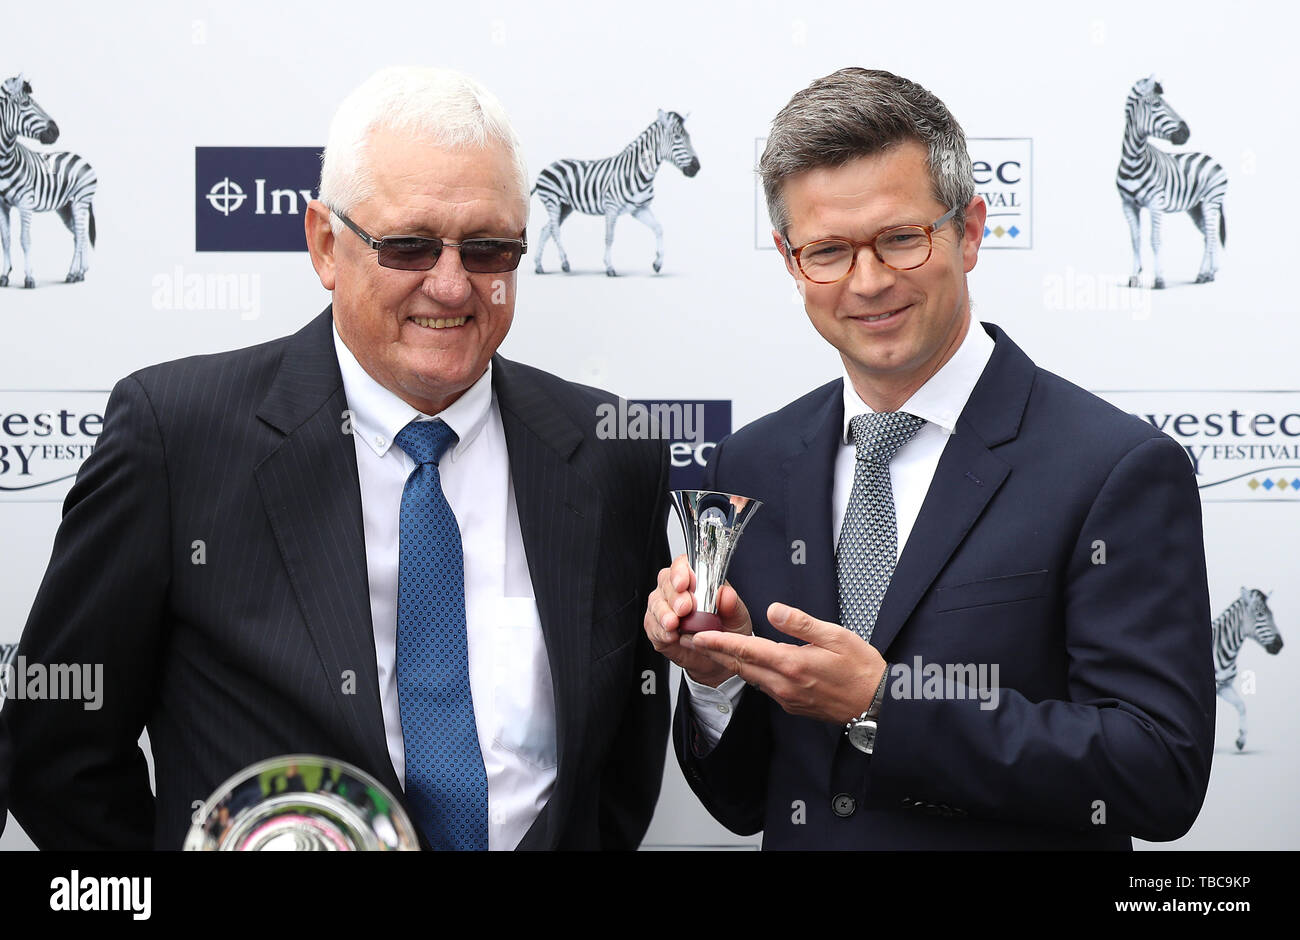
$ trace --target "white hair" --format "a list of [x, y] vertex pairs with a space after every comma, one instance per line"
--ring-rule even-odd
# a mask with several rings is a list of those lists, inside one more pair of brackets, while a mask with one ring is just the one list
[[[375, 193], [368, 151], [372, 132], [379, 128], [409, 132], [415, 138], [426, 138], [438, 146], [448, 148], [482, 148], [495, 141], [505, 145], [514, 159], [519, 192], [527, 210], [528, 196], [527, 169], [520, 144], [499, 99], [472, 79], [454, 70], [424, 67], [389, 67], [374, 74], [344, 99], [332, 120], [322, 162], [319, 197], [329, 207], [346, 213]], [[331, 215], [331, 226], [337, 235], [343, 223]]]

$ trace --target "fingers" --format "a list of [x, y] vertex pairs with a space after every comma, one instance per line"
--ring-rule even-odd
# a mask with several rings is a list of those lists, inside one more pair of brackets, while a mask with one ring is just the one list
[[669, 632], [663, 627], [660, 619], [661, 615], [656, 609], [657, 593], [652, 593], [649, 598], [643, 622], [644, 630], [656, 651], [663, 652], [665, 647], [671, 642]]
[[695, 581], [684, 554], [677, 557], [670, 568], [660, 569], [657, 586], [648, 597], [645, 624], [646, 633], [657, 650], [663, 652], [665, 647], [678, 642], [680, 621], [694, 609], [694, 600], [690, 591]]
[[649, 594], [644, 622], [647, 635], [655, 647], [661, 651], [664, 645], [675, 642], [680, 624], [680, 619], [673, 611], [658, 589]]
[[695, 585], [695, 577], [689, 566], [686, 554], [681, 554], [675, 558], [670, 569], [672, 586], [679, 593], [692, 591]]
[[840, 651], [857, 636], [839, 625], [819, 620], [799, 609], [780, 603], [772, 603], [769, 607], [767, 613], [769, 623], [779, 631], [807, 643], [833, 651]]
[[770, 670], [781, 661], [782, 653], [780, 644], [758, 637], [721, 631], [711, 631], [693, 635], [694, 649], [706, 653], [717, 661], [731, 666], [754, 667]]
[[680, 616], [672, 607], [669, 598], [677, 604], [682, 616], [694, 609], [691, 595], [674, 590], [672, 584], [673, 570], [664, 568], [660, 573], [659, 586], [649, 594], [643, 622], [644, 631], [656, 651], [686, 671], [696, 682], [715, 687], [734, 674], [710, 657], [694, 649], [693, 635], [680, 633]]
[[686, 562], [685, 554], [676, 558], [670, 568], [662, 569], [659, 574], [657, 593], [664, 602], [665, 608], [674, 615], [674, 628], [678, 619], [690, 613], [694, 608], [694, 601], [691, 592], [695, 582], [694, 576]]
[[719, 631], [694, 634], [692, 638], [694, 650], [703, 653], [716, 663], [761, 689], [769, 690], [785, 679], [782, 669], [773, 667], [782, 662], [782, 651], [778, 648], [783, 645], [762, 638]]
[[729, 583], [724, 583], [719, 593], [717, 612], [723, 623], [724, 631], [735, 633], [749, 634], [753, 633], [751, 619], [747, 609], [737, 593]]

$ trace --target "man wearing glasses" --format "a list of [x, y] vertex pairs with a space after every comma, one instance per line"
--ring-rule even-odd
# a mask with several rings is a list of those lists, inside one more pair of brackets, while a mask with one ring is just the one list
[[1187, 457], [1171, 439], [1035, 365], [999, 328], [972, 321], [966, 276], [977, 260], [987, 208], [975, 193], [963, 133], [945, 106], [924, 88], [886, 72], [844, 68], [797, 93], [775, 120], [759, 167], [779, 249], [816, 330], [840, 352], [844, 376], [720, 442], [709, 465], [708, 487], [764, 501], [742, 537], [720, 602], [724, 631], [687, 634], [678, 629], [692, 605], [684, 556], [663, 572], [648, 601], [644, 627], [655, 646], [687, 671], [673, 731], [679, 759], [691, 786], [716, 818], [740, 834], [764, 831], [764, 847], [858, 849], [1131, 848], [1131, 837], [1168, 841], [1184, 834], [1197, 816], [1207, 786], [1213, 738], [1214, 682], [1208, 643], [1209, 611], [1198, 493]]
[[[333, 304], [294, 335], [254, 348], [147, 368], [118, 384], [108, 405], [104, 431], [69, 496], [52, 562], [21, 641], [28, 660], [105, 663], [104, 707], [84, 712], [77, 703], [11, 703], [4, 717], [15, 749], [12, 807], [23, 828], [42, 848], [180, 848], [195, 804], [248, 764], [283, 754], [318, 754], [357, 764], [402, 799], [426, 846], [439, 849], [636, 848], [648, 825], [660, 786], [669, 718], [665, 664], [640, 630], [641, 601], [667, 557], [667, 453], [659, 442], [596, 440], [598, 406], [614, 398], [495, 355], [514, 317], [517, 266], [526, 250], [527, 178], [518, 141], [496, 97], [456, 72], [394, 68], [376, 74], [344, 101], [331, 125], [318, 200], [311, 203], [304, 223], [312, 263]], [[155, 758], [156, 798], [136, 740], [147, 725]]]

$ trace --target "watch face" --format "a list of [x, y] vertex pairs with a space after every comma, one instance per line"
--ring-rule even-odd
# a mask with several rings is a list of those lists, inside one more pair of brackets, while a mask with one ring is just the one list
[[867, 754], [872, 754], [874, 750], [874, 744], [877, 732], [877, 722], [872, 719], [865, 719], [854, 722], [848, 733], [851, 745]]

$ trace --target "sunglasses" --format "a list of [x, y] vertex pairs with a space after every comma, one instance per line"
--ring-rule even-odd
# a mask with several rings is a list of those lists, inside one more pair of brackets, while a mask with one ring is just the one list
[[462, 265], [468, 273], [507, 273], [517, 268], [527, 247], [525, 238], [469, 238], [457, 243], [434, 237], [408, 236], [389, 236], [377, 239], [368, 234], [343, 213], [331, 208], [332, 212], [371, 248], [377, 251], [379, 265], [392, 269], [410, 271], [430, 270], [436, 265], [444, 248], [455, 248], [459, 250]]

